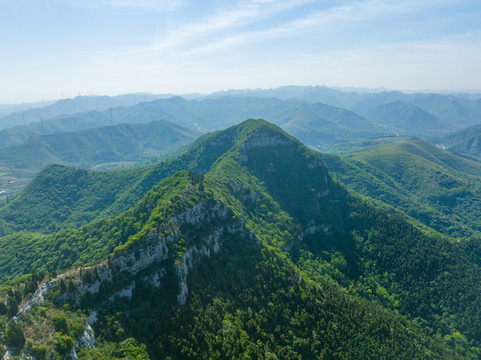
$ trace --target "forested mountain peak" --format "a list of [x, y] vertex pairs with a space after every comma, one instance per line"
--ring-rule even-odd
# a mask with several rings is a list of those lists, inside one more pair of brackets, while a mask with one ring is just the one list
[[[41, 173], [43, 179], [62, 174], [62, 187], [51, 199], [68, 196], [78, 183], [91, 190], [97, 175], [107, 185], [117, 176], [117, 186], [110, 186], [113, 205], [103, 209], [103, 218], [92, 218], [87, 225], [46, 235], [20, 232], [0, 239], [0, 280], [11, 280], [1, 290], [0, 318], [6, 325], [2, 341], [11, 355], [30, 354], [39, 357], [93, 359], [121, 359], [125, 358], [154, 359], [245, 358], [258, 359], [343, 358], [458, 359], [479, 357], [481, 344], [479, 318], [481, 298], [480, 244], [478, 240], [451, 242], [446, 239], [427, 235], [395, 213], [376, 208], [332, 180], [321, 156], [275, 126], [262, 120], [248, 120], [234, 127], [201, 137], [181, 156], [145, 169], [126, 172], [96, 173], [52, 165]], [[67, 211], [93, 199], [88, 193], [83, 193], [73, 202], [62, 207]]]
[[155, 185], [164, 178], [173, 175], [176, 171], [189, 169], [202, 173], [209, 171], [212, 165], [227, 152], [237, 151], [237, 157], [244, 156], [246, 150], [269, 144], [274, 147], [283, 143], [297, 147], [302, 146], [298, 141], [274, 125], [262, 120], [248, 120], [226, 130], [219, 131], [199, 137], [183, 154], [173, 159], [145, 168], [104, 172], [80, 169], [63, 166], [49, 166], [43, 169], [18, 196], [0, 208], [0, 218], [13, 224], [16, 229], [50, 232], [63, 228], [82, 225], [99, 218], [117, 215], [134, 205]]

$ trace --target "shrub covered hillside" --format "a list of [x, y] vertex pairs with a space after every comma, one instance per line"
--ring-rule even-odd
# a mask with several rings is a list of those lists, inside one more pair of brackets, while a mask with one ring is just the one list
[[448, 237], [436, 237], [418, 229], [398, 214], [375, 207], [332, 180], [321, 157], [275, 126], [261, 120], [249, 120], [225, 131], [212, 134], [199, 140], [196, 149], [158, 167], [167, 173], [176, 170], [156, 183], [129, 209], [80, 227], [45, 235], [22, 232], [0, 238], [0, 297], [1, 349], [11, 356], [32, 355], [36, 358], [129, 359], [478, 359], [481, 353], [481, 303], [480, 240], [453, 241]]
[[408, 137], [392, 137], [372, 140], [340, 146], [342, 153], [341, 157], [324, 153], [323, 158], [333, 174], [352, 190], [390, 205], [414, 218], [420, 223], [448, 236], [462, 238], [481, 235], [481, 162], [456, 155], [416, 138]]

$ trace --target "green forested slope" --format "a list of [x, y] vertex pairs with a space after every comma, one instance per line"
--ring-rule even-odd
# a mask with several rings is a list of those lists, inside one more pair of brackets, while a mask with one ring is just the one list
[[64, 227], [76, 227], [89, 222], [98, 217], [101, 212], [116, 202], [119, 193], [123, 192], [135, 183], [143, 173], [141, 171], [129, 170], [116, 171], [115, 176], [108, 172], [93, 171], [56, 165], [50, 165], [41, 171], [27, 186], [19, 195], [4, 205], [0, 210], [0, 216], [18, 230], [26, 230], [48, 232], [52, 232]]
[[[48, 272], [60, 270], [66, 270], [72, 267], [101, 261], [114, 252], [115, 248], [126, 243], [131, 237], [138, 238], [140, 231], [144, 237], [152, 228], [152, 222], [148, 220], [155, 217], [164, 203], [169, 203], [179, 190], [185, 188], [188, 177], [183, 172], [165, 180], [151, 190], [142, 201], [126, 212], [112, 219], [103, 219], [77, 229], [67, 229], [47, 236], [34, 233], [21, 232], [0, 238], [0, 246], [3, 254], [0, 258], [0, 280], [4, 281], [24, 274], [43, 271]], [[32, 254], [24, 257], [25, 253]], [[147, 230], [143, 229], [148, 224]]]
[[185, 153], [173, 159], [145, 168], [104, 172], [87, 170], [62, 166], [48, 166], [39, 173], [18, 196], [0, 208], [0, 218], [11, 224], [18, 230], [49, 232], [68, 227], [77, 227], [99, 218], [115, 216], [125, 211], [136, 204], [150, 189], [160, 181], [180, 170], [189, 169], [204, 172], [208, 171], [213, 162], [232, 146], [235, 139], [231, 130], [220, 133], [216, 133], [205, 135], [197, 140]]
[[[35, 136], [66, 132], [72, 132], [94, 127], [111, 125], [111, 120], [104, 114], [97, 111], [90, 111], [88, 118], [79, 118], [80, 115], [65, 115], [62, 117], [40, 121], [40, 118], [37, 114], [35, 122], [23, 126], [19, 125], [0, 130], [0, 148], [13, 146], [21, 144], [28, 140], [31, 137]], [[17, 114], [17, 118], [22, 121], [21, 114]]]
[[424, 138], [435, 136], [447, 131], [450, 128], [430, 113], [414, 105], [399, 100], [385, 104], [376, 106], [370, 109], [363, 115], [385, 129], [398, 134], [416, 136], [420, 136]]
[[[397, 214], [373, 207], [332, 180], [320, 154], [311, 151], [275, 126], [260, 120], [251, 120], [229, 129], [198, 140], [196, 155], [178, 162], [199, 169], [210, 164], [205, 173], [181, 171], [153, 186], [134, 207], [112, 219], [99, 220], [76, 230], [66, 230], [50, 235], [17, 234], [0, 239], [0, 274], [5, 281], [26, 273], [65, 269], [106, 259], [103, 266], [69, 271], [47, 295], [47, 301], [19, 319], [19, 331], [9, 319], [14, 312], [12, 299], [28, 298], [37, 276], [21, 278], [5, 297], [11, 300], [0, 319], [8, 322], [5, 341], [14, 341], [13, 333], [21, 332], [32, 341], [30, 348], [41, 346], [44, 333], [53, 332], [56, 343], [47, 341], [46, 352], [58, 357], [68, 349], [68, 338], [75, 338], [74, 323], [86, 318], [94, 309], [97, 319], [93, 326], [98, 342], [95, 348], [78, 350], [79, 359], [125, 359], [127, 343], [139, 359], [215, 359], [236, 358], [259, 359], [393, 359], [458, 359], [479, 357], [481, 295], [480, 240], [451, 241], [447, 238], [426, 235]], [[165, 244], [168, 255], [150, 262], [156, 244]], [[98, 291], [92, 294], [80, 291], [87, 284], [98, 284]], [[36, 256], [21, 259], [21, 250]], [[63, 328], [55, 316], [65, 316]], [[151, 279], [160, 273], [159, 284]], [[106, 269], [112, 273], [111, 278], [105, 277]], [[18, 347], [29, 353], [28, 345]]]
[[477, 125], [459, 131], [448, 134], [442, 137], [435, 140], [437, 143], [441, 144], [446, 147], [451, 151], [455, 153], [464, 155], [479, 159], [481, 158], [481, 125]]
[[38, 170], [49, 164], [64, 164], [86, 168], [105, 163], [125, 161], [138, 161], [162, 153], [166, 153], [195, 139], [198, 133], [167, 121], [156, 121], [144, 124], [124, 124], [100, 127], [74, 132], [37, 136], [31, 138], [23, 144], [0, 149], [0, 167]]
[[328, 166], [338, 179], [355, 191], [388, 204], [402, 211], [428, 226], [444, 234], [455, 237], [478, 236], [481, 229], [481, 223], [479, 219], [481, 215], [481, 163], [474, 160], [458, 156], [415, 138], [400, 137], [378, 139], [362, 143], [352, 144], [350, 151], [347, 145], [343, 145], [343, 155], [339, 157], [334, 155], [322, 155]]

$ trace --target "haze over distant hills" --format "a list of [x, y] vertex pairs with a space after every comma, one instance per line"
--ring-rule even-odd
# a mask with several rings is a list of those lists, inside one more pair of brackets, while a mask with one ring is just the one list
[[304, 139], [302, 134], [315, 133], [309, 137], [308, 143], [313, 145], [330, 144], [386, 134], [386, 132], [355, 113], [342, 109], [323, 104], [302, 103], [296, 100], [280, 100], [275, 98], [235, 97], [208, 98], [201, 100], [186, 100], [180, 97], [172, 98], [140, 103], [129, 107], [116, 107], [102, 111], [93, 111], [56, 117], [27, 125], [0, 131], [0, 146], [9, 146], [19, 144], [27, 140], [31, 136], [78, 130], [95, 126], [102, 126], [121, 123], [143, 123], [160, 119], [167, 120], [195, 130], [206, 131], [211, 131], [235, 124], [247, 118], [265, 118], [279, 124]]
[[[44, 106], [40, 106], [40, 103], [4, 107], [4, 112], [10, 111], [0, 118], [0, 129], [5, 129], [16, 126], [27, 125], [34, 122], [40, 122], [44, 120], [53, 118], [62, 115], [76, 115], [74, 114], [94, 110], [100, 111], [119, 106], [129, 106], [134, 105], [142, 101], [149, 101], [164, 97], [171, 97], [168, 95], [156, 95], [145, 93], [129, 94], [116, 96], [112, 97], [108, 96], [78, 96], [72, 99], [63, 99], [53, 102], [47, 102]], [[34, 107], [29, 109], [28, 107]]]
[[[28, 136], [45, 134], [61, 131], [77, 130], [83, 128], [114, 123], [133, 123], [146, 122], [161, 119], [174, 121], [186, 126], [196, 127], [202, 131], [220, 129], [248, 118], [263, 118], [278, 123], [279, 115], [295, 108], [303, 107], [310, 103], [319, 103], [351, 111], [376, 123], [366, 126], [369, 132], [379, 124], [384, 128], [375, 130], [385, 134], [392, 125], [408, 131], [411, 125], [415, 124], [416, 137], [431, 138], [442, 132], [453, 131], [481, 123], [481, 99], [475, 95], [456, 94], [403, 93], [398, 91], [366, 92], [347, 92], [332, 88], [322, 87], [285, 86], [275, 89], [235, 90], [219, 92], [204, 96], [190, 96], [188, 101], [174, 97], [167, 99], [149, 101], [162, 96], [139, 94], [111, 97], [79, 97], [74, 99], [62, 100], [43, 108], [39, 108], [23, 114], [27, 126], [30, 122], [40, 123], [42, 118], [45, 129], [39, 129], [39, 124], [28, 128], [9, 129], [12, 137], [18, 136], [17, 143], [25, 141]], [[0, 126], [4, 128], [22, 124], [22, 113], [16, 113], [0, 119]], [[5, 142], [5, 135], [0, 135], [0, 144], [13, 145], [13, 141]], [[328, 128], [330, 122], [336, 122], [336, 118], [328, 117], [324, 119]], [[341, 137], [335, 142], [340, 142], [349, 140]], [[400, 110], [400, 104], [404, 104], [405, 110]], [[99, 113], [88, 113], [96, 109]], [[361, 133], [353, 137], [363, 137]], [[295, 119], [297, 128], [300, 122]], [[340, 129], [333, 129], [334, 133]], [[438, 131], [433, 133], [433, 128]]]
[[[31, 146], [37, 142], [32, 137], [79, 131], [99, 126], [103, 127], [118, 124], [141, 124], [162, 119], [201, 133], [225, 128], [249, 118], [262, 118], [276, 124], [308, 145], [327, 152], [331, 146], [378, 137], [403, 135], [414, 136], [434, 142], [453, 131], [481, 123], [481, 95], [471, 94], [450, 94], [404, 93], [397, 91], [349, 91], [323, 87], [286, 86], [275, 89], [233, 90], [206, 95], [192, 94], [186, 99], [178, 96], [142, 94], [134, 94], [112, 97], [102, 96], [90, 97], [86, 96], [62, 100], [47, 106], [12, 114], [0, 119], [0, 124], [17, 123], [25, 119], [26, 126], [20, 125], [0, 130], [0, 148], [21, 145], [16, 151], [3, 151], [2, 164], [9, 164], [0, 177], [0, 189], [4, 196], [11, 191], [18, 191], [19, 187], [10, 188], [9, 184], [23, 184], [32, 174], [11, 176], [11, 165], [23, 163], [23, 168], [38, 169], [50, 163], [70, 163], [44, 149], [35, 154], [31, 152]], [[458, 146], [456, 151], [467, 155], [476, 156], [475, 150], [462, 149]], [[90, 143], [93, 149], [107, 147], [112, 145]], [[101, 142], [107, 141], [107, 137], [99, 136], [90, 139]], [[56, 149], [57, 153], [69, 151]], [[9, 180], [3, 181], [4, 176], [9, 176]], [[2, 181], [7, 185], [5, 190]]]
[[43, 107], [51, 104], [55, 101], [44, 101], [42, 102], [29, 103], [15, 104], [0, 104], [0, 118], [15, 113], [20, 113], [26, 110], [30, 110], [36, 108]]
[[222, 91], [213, 94], [209, 97], [232, 96], [250, 96], [267, 98], [273, 97], [285, 100], [294, 99], [306, 102], [318, 102], [347, 109], [363, 115], [374, 107], [397, 101], [413, 104], [437, 117], [441, 120], [451, 125], [453, 129], [457, 129], [473, 125], [481, 122], [481, 94], [465, 94], [461, 93], [451, 94], [443, 94], [419, 92], [412, 92], [406, 93], [398, 91], [387, 90], [371, 92], [367, 89], [361, 92], [353, 91], [344, 91], [334, 88], [315, 86], [286, 86], [274, 89], [238, 90]]
[[375, 106], [366, 111], [364, 115], [378, 125], [387, 131], [393, 131], [397, 135], [409, 135], [425, 137], [432, 137], [445, 132], [450, 129], [450, 125], [444, 123], [432, 114], [413, 104], [398, 100], [385, 104]]
[[59, 164], [89, 168], [104, 163], [141, 161], [157, 155], [164, 154], [193, 140], [200, 134], [196, 131], [165, 121], [158, 121], [142, 124], [122, 124], [111, 126], [97, 127], [70, 133], [57, 133], [49, 135], [40, 135], [29, 138], [25, 143], [10, 147], [0, 148], [0, 167], [23, 169], [38, 170], [49, 164]]

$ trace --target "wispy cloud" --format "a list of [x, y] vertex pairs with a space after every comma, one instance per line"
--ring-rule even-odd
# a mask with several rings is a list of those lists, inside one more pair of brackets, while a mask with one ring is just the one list
[[186, 5], [186, 2], [182, 0], [108, 0], [108, 4], [111, 6], [116, 7], [137, 8], [142, 9], [161, 12], [170, 11], [176, 10]]
[[142, 10], [161, 13], [162, 12], [168, 12], [181, 9], [186, 6], [187, 6], [190, 0], [65, 0], [70, 6], [78, 8], [93, 9], [97, 11], [102, 11], [102, 9], [120, 8]]
[[[127, 62], [132, 64], [153, 61], [181, 61], [223, 53], [227, 51], [265, 42], [278, 39], [286, 39], [286, 45], [298, 36], [312, 36], [312, 47], [304, 47], [303, 54], [330, 50], [329, 42], [335, 44], [335, 48], [365, 46], [365, 44], [341, 41], [337, 45], [334, 37], [344, 34], [346, 29], [364, 24], [370, 24], [387, 19], [396, 21], [399, 15], [426, 13], [442, 5], [448, 6], [460, 0], [426, 0], [422, 2], [415, 0], [359, 0], [344, 2], [340, 5], [330, 6], [331, 2], [308, 0], [241, 0], [225, 9], [206, 17], [201, 21], [182, 24], [172, 30], [155, 38], [150, 46], [128, 49], [120, 49], [119, 54], [104, 54], [108, 59], [121, 57]], [[282, 13], [309, 4], [303, 8], [309, 10], [297, 12], [297, 18], [277, 16]], [[392, 28], [380, 28], [377, 36], [382, 36]], [[293, 57], [300, 55], [292, 52], [286, 47], [286, 56]], [[402, 25], [403, 36], [411, 30]], [[373, 39], [373, 43], [385, 42], [385, 39]], [[424, 34], [415, 34], [414, 38], [423, 39]], [[109, 0], [119, 2], [134, 2], [134, 0]], [[391, 39], [392, 44], [403, 40]], [[254, 28], [254, 23], [256, 30], [248, 30]]]
[[235, 29], [267, 19], [281, 12], [303, 5], [314, 2], [314, 0], [244, 0], [235, 4], [229, 9], [220, 11], [198, 22], [185, 24], [170, 34], [159, 37], [155, 42], [153, 46], [142, 50], [148, 52], [181, 46], [195, 40], [207, 35], [214, 34], [212, 38], [216, 38], [223, 35], [223, 31]]
[[[102, 93], [114, 91], [206, 91], [229, 87], [266, 87], [290, 84], [315, 84], [401, 88], [426, 87], [479, 87], [481, 73], [478, 69], [481, 62], [481, 30], [478, 19], [481, 9], [477, 0], [208, 0], [204, 3], [187, 0], [46, 0], [41, 6], [50, 16], [46, 26], [25, 22], [25, 31], [18, 31], [3, 37], [12, 46], [4, 51], [21, 55], [0, 57], [1, 68], [9, 69], [2, 78], [7, 97], [14, 87], [19, 96], [29, 89], [45, 89], [49, 83], [52, 93], [58, 87], [93, 90]], [[32, 45], [39, 49], [39, 55], [33, 58], [23, 55], [32, 53]], [[25, 34], [38, 33], [34, 40], [27, 42]], [[5, 26], [14, 28], [19, 20], [15, 19]], [[43, 39], [55, 39], [55, 46], [49, 46], [52, 41], [42, 43]]]
[[[356, 22], [369, 21], [394, 15], [412, 13], [433, 5], [433, 1], [422, 2], [411, 0], [369, 0], [365, 1], [356, 1], [322, 10], [311, 12], [301, 17], [263, 29], [254, 31], [239, 31], [231, 33], [223, 34], [209, 38], [207, 42], [186, 49], [175, 56], [179, 57], [183, 55], [190, 56], [197, 54], [228, 50], [232, 48], [286, 36], [295, 36], [302, 33], [313, 31], [324, 31], [318, 33], [325, 37], [331, 37], [336, 35], [329, 28], [335, 26], [351, 25]], [[186, 40], [192, 33], [199, 31], [204, 32], [229, 26], [242, 25], [241, 20], [252, 22], [259, 21], [259, 17], [272, 15], [272, 8], [260, 14], [257, 8], [249, 13], [238, 10], [237, 16], [226, 16], [230, 14], [220, 14], [212, 23], [204, 24], [193, 24], [185, 27], [183, 34]], [[156, 46], [146, 49], [153, 52], [174, 44], [160, 41]], [[295, 2], [284, 4], [293, 6]]]

